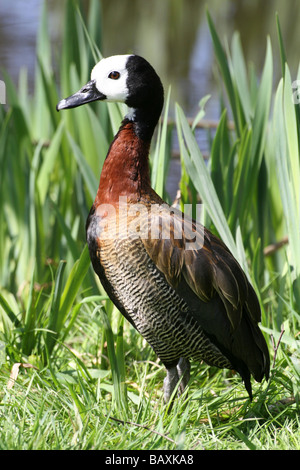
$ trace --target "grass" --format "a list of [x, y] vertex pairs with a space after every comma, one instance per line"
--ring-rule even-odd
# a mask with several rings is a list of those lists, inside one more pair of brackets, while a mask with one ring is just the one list
[[[300, 361], [299, 333], [300, 277], [299, 239], [300, 223], [299, 105], [292, 102], [294, 88], [287, 62], [279, 20], [276, 16], [282, 76], [273, 95], [273, 55], [271, 41], [267, 41], [264, 67], [260, 74], [246, 65], [238, 34], [234, 34], [231, 45], [221, 43], [208, 12], [207, 16], [220, 75], [221, 102], [225, 103], [216, 132], [212, 137], [209, 162], [206, 166], [195, 138], [197, 120], [190, 126], [181, 106], [176, 103], [176, 127], [166, 125], [171, 97], [168, 93], [162, 122], [151, 152], [152, 184], [166, 198], [165, 184], [171, 152], [171, 133], [176, 131], [179, 139], [182, 168], [180, 187], [182, 204], [204, 201], [203, 221], [225, 241], [244, 267], [259, 295], [262, 311], [262, 328], [269, 346], [273, 364], [270, 381], [254, 385], [254, 398], [251, 404], [239, 377], [229, 372], [208, 367], [204, 364], [193, 364], [188, 393], [179, 398], [169, 412], [163, 403], [161, 388], [165, 372], [151, 350], [114, 308], [92, 271], [85, 242], [85, 221], [96, 191], [103, 160], [124, 111], [123, 107], [115, 104], [97, 103], [65, 113], [56, 113], [55, 107], [60, 97], [67, 96], [86, 82], [91, 68], [101, 55], [96, 45], [101, 44], [101, 11], [98, 1], [91, 1], [89, 15], [83, 16], [76, 1], [66, 2], [64, 38], [56, 74], [52, 65], [52, 54], [47, 29], [47, 13], [45, 1], [37, 43], [38, 59], [34, 95], [29, 96], [26, 70], [21, 71], [17, 90], [5, 73], [8, 107], [0, 106], [0, 226], [0, 449], [104, 449], [108, 450], [241, 449], [300, 449], [299, 419]], [[204, 117], [206, 97], [200, 101], [199, 116]], [[233, 126], [229, 124], [229, 116], [233, 117]]]

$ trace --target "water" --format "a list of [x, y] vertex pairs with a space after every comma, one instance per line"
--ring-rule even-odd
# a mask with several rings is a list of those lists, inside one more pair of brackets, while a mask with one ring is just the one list
[[[133, 51], [145, 56], [158, 70], [166, 88], [172, 83], [172, 96], [181, 103], [190, 115], [194, 113], [200, 98], [207, 94], [214, 94], [207, 107], [207, 117], [211, 119], [218, 118], [218, 111], [215, 82], [215, 67], [211, 40], [205, 15], [205, 2], [200, 0], [150, 0], [102, 0], [103, 18], [103, 55], [109, 55]], [[275, 12], [279, 12], [281, 26], [286, 45], [289, 64], [296, 70], [299, 62], [297, 28], [300, 12], [300, 2], [293, 0], [286, 2], [279, 0], [260, 1], [256, 0], [211, 0], [208, 6], [221, 39], [226, 35], [230, 39], [234, 30], [240, 31], [246, 58], [254, 63], [259, 71], [262, 67], [265, 51], [266, 35], [270, 35], [274, 46], [275, 68], [279, 65], [278, 43], [276, 31]], [[33, 87], [34, 79], [36, 40], [42, 4], [42, 0], [0, 0], [0, 68], [5, 67], [16, 84], [21, 67], [28, 67], [30, 83]], [[62, 34], [62, 18], [65, 1], [57, 0], [46, 0], [49, 13], [49, 28], [54, 50], [54, 58], [59, 52], [59, 46]]]
[[[103, 37], [102, 52], [105, 56], [120, 53], [136, 52], [146, 57], [155, 67], [161, 76], [165, 89], [172, 85], [172, 99], [180, 103], [187, 115], [192, 117], [197, 113], [199, 99], [208, 94], [212, 95], [206, 106], [206, 118], [214, 120], [219, 119], [219, 102], [216, 81], [216, 70], [211, 39], [205, 15], [205, 2], [200, 0], [121, 0], [102, 0], [103, 18]], [[296, 34], [300, 12], [299, 1], [268, 0], [263, 2], [258, 0], [210, 0], [209, 9], [221, 39], [226, 35], [230, 39], [235, 29], [240, 31], [246, 59], [255, 63], [257, 71], [262, 69], [265, 52], [266, 36], [270, 35], [273, 47], [275, 76], [279, 74], [280, 66], [275, 16], [278, 10], [283, 36], [286, 42], [288, 60], [293, 74], [297, 69], [299, 59], [298, 54], [298, 38]], [[34, 72], [36, 64], [36, 40], [42, 4], [42, 0], [0, 0], [0, 80], [2, 67], [6, 69], [17, 85], [21, 67], [27, 67], [30, 89], [34, 88]], [[62, 33], [62, 19], [64, 4], [61, 0], [47, 0], [49, 15], [49, 29], [54, 57], [58, 56]], [[172, 162], [170, 192], [175, 197], [179, 172], [178, 162]], [[205, 133], [199, 135], [199, 145], [204, 154], [208, 151]]]
[[29, 0], [28, 7], [24, 8], [26, 2], [19, 0], [14, 0], [13, 2], [2, 0], [0, 4], [0, 62], [1, 68], [5, 68], [17, 83], [20, 67], [23, 66], [29, 69], [27, 70], [33, 71], [35, 66], [35, 45], [36, 35], [39, 19], [39, 6], [40, 2], [37, 0]]

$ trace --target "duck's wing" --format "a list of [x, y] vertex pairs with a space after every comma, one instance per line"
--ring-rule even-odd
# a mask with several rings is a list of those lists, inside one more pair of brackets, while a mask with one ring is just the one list
[[[261, 319], [261, 312], [259, 302], [254, 290], [239, 264], [224, 243], [201, 225], [172, 207], [165, 206], [152, 211], [149, 219], [153, 228], [149, 236], [142, 241], [150, 257], [157, 267], [164, 275], [168, 283], [184, 298], [192, 313], [210, 338], [223, 350], [233, 363], [242, 361], [259, 382], [265, 374], [268, 378], [269, 364], [269, 355], [265, 340], [257, 324]], [[236, 369], [243, 375], [239, 369], [245, 367], [237, 365]]]

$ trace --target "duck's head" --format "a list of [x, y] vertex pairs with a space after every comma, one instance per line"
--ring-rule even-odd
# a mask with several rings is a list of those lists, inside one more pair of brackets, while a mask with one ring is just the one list
[[151, 65], [143, 58], [137, 55], [115, 55], [101, 60], [96, 64], [91, 73], [91, 80], [77, 92], [67, 98], [62, 100], [57, 104], [56, 109], [59, 110], [77, 107], [97, 100], [115, 102], [122, 102], [128, 105], [130, 109], [128, 116], [129, 119], [136, 120], [147, 119], [147, 115], [157, 121], [161, 112], [163, 104], [163, 88], [160, 79]]

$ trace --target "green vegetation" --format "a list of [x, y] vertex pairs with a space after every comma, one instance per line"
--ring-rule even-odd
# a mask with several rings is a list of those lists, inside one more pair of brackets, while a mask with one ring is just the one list
[[[76, 2], [66, 2], [64, 37], [57, 76], [52, 67], [50, 43], [47, 33], [47, 12], [44, 8], [37, 44], [38, 62], [34, 95], [29, 95], [26, 71], [21, 71], [18, 91], [5, 75], [8, 107], [0, 106], [0, 286], [0, 449], [299, 449], [300, 332], [300, 166], [299, 153], [300, 107], [291, 100], [296, 97], [289, 70], [278, 18], [277, 22], [282, 76], [273, 97], [273, 55], [271, 42], [267, 40], [265, 62], [261, 75], [246, 66], [238, 34], [234, 35], [230, 48], [221, 44], [209, 13], [207, 17], [219, 69], [224, 107], [215, 135], [211, 137], [211, 156], [207, 167], [194, 137], [197, 121], [191, 128], [180, 106], [176, 104], [176, 127], [168, 126], [165, 118], [159, 129], [151, 154], [153, 186], [166, 198], [164, 187], [171, 152], [169, 136], [172, 130], [177, 130], [182, 162], [181, 203], [197, 203], [199, 194], [204, 204], [203, 218], [206, 225], [219, 234], [242, 264], [260, 296], [263, 329], [271, 352], [273, 366], [269, 383], [253, 384], [254, 400], [250, 404], [240, 378], [230, 372], [193, 363], [189, 391], [178, 399], [169, 413], [163, 403], [161, 389], [164, 371], [153, 352], [113, 307], [91, 269], [85, 241], [85, 221], [95, 195], [103, 161], [110, 142], [120, 123], [123, 107], [115, 104], [96, 103], [64, 113], [57, 113], [55, 108], [57, 101], [78, 89], [86, 82], [93, 64], [99, 59], [100, 30], [101, 18], [98, 1], [92, 1], [88, 17], [83, 20]], [[166, 118], [170, 104], [168, 100], [164, 109]]]

